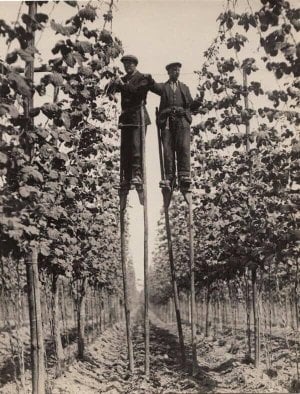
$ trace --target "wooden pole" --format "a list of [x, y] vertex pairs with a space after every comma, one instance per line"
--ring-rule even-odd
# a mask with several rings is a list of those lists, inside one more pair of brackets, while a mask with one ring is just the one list
[[27, 292], [28, 298], [29, 318], [30, 324], [30, 334], [31, 356], [31, 366], [32, 388], [32, 394], [38, 393], [37, 389], [38, 385], [38, 375], [37, 377], [38, 369], [38, 365], [37, 342], [37, 338], [36, 315], [35, 300], [34, 283], [32, 265], [32, 256], [30, 253], [26, 262], [26, 268], [27, 284], [28, 288]]
[[[180, 307], [179, 300], [178, 289], [176, 277], [176, 273], [173, 254], [173, 250], [171, 230], [170, 226], [169, 211], [169, 203], [170, 199], [169, 194], [170, 192], [163, 188], [162, 187], [162, 191], [164, 202], [164, 209], [166, 228], [167, 237], [168, 243], [168, 250], [170, 267], [174, 301], [178, 333], [179, 341], [181, 356], [181, 361], [184, 367], [186, 360], [184, 340], [181, 319]], [[165, 181], [165, 171], [162, 150], [160, 128], [157, 123], [158, 142], [161, 173], [161, 179]], [[156, 118], [158, 115], [158, 109], [156, 109]]]
[[[127, 341], [128, 351], [129, 369], [132, 374], [134, 371], [134, 362], [132, 340], [131, 331], [130, 308], [128, 294], [128, 282], [127, 278], [126, 255], [126, 241], [125, 224], [126, 200], [128, 191], [120, 190], [120, 218], [121, 238], [121, 257], [123, 280], [124, 302], [125, 317], [126, 325]], [[125, 199], [125, 202], [121, 201], [123, 199]]]
[[169, 215], [169, 210], [164, 203], [165, 220], [166, 224], [166, 229], [168, 241], [168, 247], [169, 259], [171, 275], [172, 284], [175, 309], [177, 325], [179, 341], [181, 356], [181, 361], [184, 366], [186, 362], [185, 348], [181, 319], [181, 316], [179, 302], [178, 289], [176, 277], [175, 267], [173, 255], [173, 248], [171, 234]]
[[[45, 394], [45, 374], [44, 353], [43, 334], [41, 310], [39, 286], [38, 261], [38, 255], [36, 247], [33, 247], [26, 265], [26, 269], [28, 289], [28, 295], [30, 322], [31, 353], [32, 369], [32, 394]], [[33, 107], [33, 95], [24, 99], [24, 115], [28, 120], [27, 132], [32, 130], [34, 126], [34, 122], [33, 117], [30, 116], [30, 111]], [[34, 59], [33, 59], [25, 63], [25, 78], [30, 81], [33, 86], [34, 80]], [[28, 5], [28, 14], [32, 20], [37, 11], [37, 2], [30, 2]], [[27, 32], [31, 34], [32, 38], [28, 42], [28, 47], [30, 48], [34, 47], [35, 38], [35, 34], [30, 23], [27, 26]], [[25, 149], [31, 158], [31, 146], [27, 137]]]
[[[245, 69], [243, 69], [243, 85], [245, 92], [244, 99], [245, 109], [248, 110], [249, 108], [248, 90], [247, 79], [247, 74]], [[250, 128], [250, 124], [248, 119], [246, 122], [246, 149], [247, 153], [249, 152], [250, 148], [249, 140]]]
[[196, 313], [195, 285], [195, 274], [194, 253], [194, 249], [193, 218], [192, 193], [190, 185], [182, 185], [180, 189], [188, 206], [188, 220], [189, 242], [189, 249], [190, 271], [190, 291], [191, 305], [190, 309], [191, 317], [191, 334], [192, 356], [192, 375], [195, 375], [197, 371], [197, 362], [196, 339], [196, 327], [195, 323]]
[[192, 374], [195, 375], [197, 368], [197, 359], [196, 343], [196, 339], [195, 316], [196, 318], [195, 307], [196, 303], [195, 298], [195, 271], [194, 260], [193, 229], [193, 220], [192, 197], [192, 193], [190, 189], [187, 194], [188, 205], [189, 209], [189, 220], [188, 224], [189, 230], [189, 240], [190, 274], [191, 301], [191, 332], [192, 354]]
[[[251, 272], [252, 290], [253, 317], [254, 326], [255, 356], [255, 367], [258, 368], [260, 363], [260, 320], [258, 306], [258, 293], [256, 280], [257, 278], [257, 268], [253, 268]], [[245, 69], [243, 69], [243, 85], [245, 92], [244, 98], [245, 110], [248, 111], [249, 107], [248, 89], [247, 78], [247, 74]], [[249, 138], [250, 130], [250, 121], [247, 119], [245, 123], [246, 143], [246, 151], [249, 156], [250, 146]], [[251, 161], [249, 160], [250, 164], [249, 165], [249, 184], [251, 187], [252, 179], [252, 174]], [[251, 326], [251, 321], [249, 315], [249, 326]], [[249, 342], [251, 339], [251, 331], [248, 336], [250, 337]]]
[[145, 144], [145, 136], [146, 132], [145, 127], [144, 104], [142, 102], [141, 111], [141, 137], [142, 159], [143, 184], [144, 200], [144, 205], [143, 203], [144, 211], [144, 324], [145, 346], [145, 376], [148, 378], [150, 374], [150, 349], [149, 326], [149, 303], [148, 280], [148, 215], [147, 192], [146, 167]]
[[37, 346], [38, 365], [37, 378], [37, 389], [36, 393], [41, 394], [45, 393], [45, 373], [44, 346], [43, 333], [42, 318], [40, 296], [40, 286], [38, 268], [38, 256], [37, 249], [35, 246], [32, 251], [32, 266], [34, 282], [35, 299], [36, 317], [36, 324]]
[[253, 297], [252, 295], [253, 309], [254, 330], [255, 352], [255, 367], [258, 368], [260, 364], [260, 323], [259, 306], [257, 284], [257, 268], [253, 268], [251, 272], [252, 272], [252, 291]]

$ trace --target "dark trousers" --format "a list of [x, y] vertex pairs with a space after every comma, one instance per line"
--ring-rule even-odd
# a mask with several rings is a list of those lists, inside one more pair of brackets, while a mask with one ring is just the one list
[[186, 177], [190, 177], [190, 125], [184, 117], [169, 118], [169, 128], [162, 129], [162, 140], [164, 156], [165, 174], [167, 179], [171, 179], [174, 178], [176, 170], [175, 159], [175, 153], [177, 158], [177, 170], [179, 178]]
[[142, 178], [142, 164], [141, 141], [141, 128], [133, 126], [129, 126], [121, 128], [121, 166], [122, 170], [121, 177], [121, 181], [124, 180], [128, 182], [135, 176], [138, 175]]

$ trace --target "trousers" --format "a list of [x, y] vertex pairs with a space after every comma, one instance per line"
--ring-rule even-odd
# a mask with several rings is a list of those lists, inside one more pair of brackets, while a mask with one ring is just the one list
[[[122, 171], [121, 174], [121, 181], [124, 180], [129, 183], [133, 177], [138, 176], [142, 179], [143, 178], [142, 161], [142, 151], [141, 132], [141, 128], [138, 126], [127, 126], [121, 128], [121, 159], [120, 157]], [[145, 127], [145, 135], [146, 137], [147, 127]]]
[[166, 179], [170, 180], [174, 178], [176, 171], [176, 160], [177, 162], [177, 166], [178, 178], [186, 177], [190, 177], [190, 125], [186, 119], [182, 117], [175, 117], [169, 118], [169, 127], [165, 127], [162, 131], [162, 139], [164, 158], [165, 171]]

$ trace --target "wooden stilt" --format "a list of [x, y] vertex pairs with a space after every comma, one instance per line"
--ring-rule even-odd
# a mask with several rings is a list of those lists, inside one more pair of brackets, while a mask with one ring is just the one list
[[126, 202], [128, 193], [128, 189], [121, 189], [119, 193], [120, 197], [120, 219], [121, 241], [121, 252], [122, 272], [123, 280], [124, 302], [125, 317], [126, 327], [127, 341], [128, 351], [129, 369], [132, 374], [134, 371], [134, 361], [132, 339], [131, 330], [130, 307], [128, 293], [127, 267], [126, 264], [126, 231], [125, 224], [126, 206]]
[[[181, 361], [184, 367], [186, 361], [185, 349], [181, 318], [179, 300], [178, 290], [176, 277], [176, 273], [173, 254], [173, 250], [171, 230], [169, 216], [169, 207], [171, 199], [172, 194], [172, 190], [163, 187], [162, 191], [164, 202], [164, 210], [166, 226], [166, 230], [168, 243], [168, 250], [170, 267], [174, 301], [176, 317], [179, 341], [181, 357]], [[161, 173], [161, 178], [163, 182], [165, 179], [165, 172], [163, 156], [162, 151], [162, 146], [160, 128], [157, 123], [158, 142], [159, 148], [159, 153]], [[158, 109], [156, 109], [156, 117], [158, 117]]]
[[185, 199], [188, 203], [188, 207], [189, 213], [188, 217], [189, 239], [190, 271], [191, 305], [191, 333], [192, 355], [192, 374], [195, 375], [197, 370], [197, 362], [196, 339], [196, 335], [195, 316], [196, 318], [195, 307], [196, 304], [195, 299], [195, 277], [194, 256], [193, 233], [193, 220], [192, 197], [192, 193], [191, 188], [187, 190], [182, 190]]
[[141, 113], [141, 137], [142, 159], [143, 183], [143, 197], [144, 219], [144, 324], [145, 346], [145, 376], [149, 379], [150, 371], [150, 349], [149, 326], [149, 300], [148, 277], [148, 215], [147, 192], [146, 167], [145, 146], [145, 136], [146, 132], [145, 127], [144, 104], [142, 102]]

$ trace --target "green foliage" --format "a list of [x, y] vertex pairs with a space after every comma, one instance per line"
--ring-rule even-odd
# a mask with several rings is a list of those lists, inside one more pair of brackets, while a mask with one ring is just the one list
[[[100, 286], [111, 292], [119, 292], [121, 287], [121, 274], [119, 260], [118, 197], [116, 185], [118, 176], [119, 156], [116, 130], [112, 126], [111, 115], [115, 110], [114, 105], [107, 101], [103, 94], [108, 75], [113, 76], [118, 70], [109, 66], [112, 59], [122, 54], [121, 43], [109, 31], [99, 29], [89, 30], [91, 23], [96, 21], [101, 10], [88, 4], [81, 8], [64, 24], [59, 24], [52, 20], [49, 25], [59, 35], [64, 36], [53, 46], [52, 53], [58, 57], [48, 60], [48, 73], [43, 73], [39, 82], [32, 85], [14, 65], [32, 61], [38, 51], [29, 44], [32, 34], [25, 31], [29, 25], [33, 31], [44, 29], [49, 16], [39, 12], [32, 18], [23, 13], [20, 24], [13, 27], [0, 20], [0, 34], [9, 41], [18, 40], [21, 47], [8, 54], [1, 70], [0, 111], [3, 135], [0, 143], [1, 199], [0, 239], [1, 255], [6, 259], [11, 255], [15, 260], [25, 256], [34, 244], [39, 250], [39, 268], [50, 273], [64, 275], [75, 280], [87, 278], [92, 285]], [[29, 113], [19, 105], [37, 94], [41, 96], [54, 92], [53, 102], [44, 102], [38, 107], [32, 108]], [[107, 22], [107, 11], [103, 10], [103, 19]], [[74, 8], [78, 2], [65, 2]], [[33, 126], [33, 116], [37, 125]]]
[[[263, 7], [255, 12], [238, 13], [228, 5], [228, 10], [220, 15], [219, 35], [204, 54], [205, 61], [199, 73], [199, 92], [204, 98], [202, 106], [199, 110], [199, 123], [195, 126], [192, 147], [195, 193], [194, 197], [195, 261], [195, 276], [198, 293], [205, 287], [210, 288], [215, 282], [221, 288], [224, 282], [238, 281], [247, 270], [258, 270], [262, 274], [272, 263], [272, 273], [286, 279], [290, 273], [296, 271], [296, 256], [299, 251], [296, 214], [299, 207], [297, 193], [299, 189], [299, 161], [299, 136], [295, 131], [299, 124], [299, 114], [295, 109], [299, 103], [299, 82], [294, 79], [299, 71], [299, 63], [294, 36], [297, 26], [294, 22], [299, 10], [293, 10], [287, 2], [262, 1]], [[185, 226], [184, 205], [177, 200], [171, 209], [174, 253], [177, 267], [178, 282], [181, 290], [189, 291], [188, 270], [187, 230]], [[152, 282], [155, 287], [152, 296], [156, 303], [165, 303], [170, 295], [167, 246], [164, 228], [160, 223], [157, 251], [155, 256]], [[264, 73], [260, 73], [265, 64], [271, 80], [275, 73], [274, 83], [285, 75], [285, 86], [270, 90], [264, 87]], [[259, 55], [254, 58], [246, 57], [252, 45], [256, 49], [259, 45], [264, 52], [262, 62]], [[252, 29], [258, 32], [258, 42], [252, 42]]]

